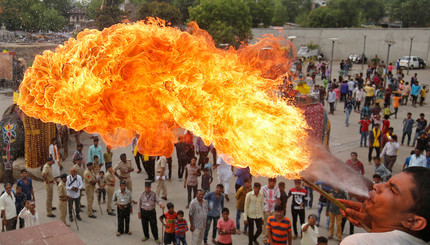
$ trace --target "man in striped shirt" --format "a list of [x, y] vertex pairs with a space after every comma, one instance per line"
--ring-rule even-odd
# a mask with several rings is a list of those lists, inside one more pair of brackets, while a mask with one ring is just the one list
[[291, 224], [290, 220], [286, 217], [284, 215], [285, 212], [281, 206], [276, 206], [275, 209], [274, 215], [269, 217], [267, 221], [267, 232], [268, 240], [270, 245], [286, 245], [284, 244], [292, 245], [292, 237]]

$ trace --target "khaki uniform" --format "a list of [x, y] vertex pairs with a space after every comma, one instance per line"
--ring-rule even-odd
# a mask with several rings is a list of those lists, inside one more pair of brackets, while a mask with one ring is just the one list
[[92, 204], [93, 204], [95, 188], [95, 184], [92, 184], [91, 181], [95, 181], [97, 180], [95, 174], [87, 168], [84, 173], [85, 189], [86, 194], [87, 198], [87, 202], [88, 214], [90, 217], [93, 213]]
[[60, 183], [58, 186], [58, 191], [59, 203], [60, 219], [63, 223], [67, 225], [66, 221], [67, 209], [68, 203], [68, 199], [63, 197], [62, 199], [61, 196], [67, 196], [67, 193], [65, 183], [62, 181], [60, 181]]
[[105, 176], [106, 180], [106, 184], [107, 200], [107, 210], [108, 212], [112, 212], [112, 201], [115, 189], [115, 177], [112, 173], [108, 171]]
[[113, 169], [115, 173], [119, 169], [120, 171], [119, 176], [125, 178], [125, 180], [127, 184], [127, 188], [131, 193], [132, 191], [132, 183], [130, 175], [130, 172], [126, 172], [130, 169], [132, 169], [131, 160], [126, 160], [126, 161], [124, 164], [122, 161], [116, 164]]
[[54, 178], [51, 166], [47, 163], [46, 163], [43, 168], [42, 173], [45, 179], [45, 189], [47, 194], [46, 197], [46, 207], [47, 215], [51, 215], [52, 213], [53, 192]]
[[[84, 175], [83, 175], [84, 173], [82, 168], [77, 164], [76, 164], [71, 168], [76, 170], [76, 174], [80, 176], [81, 176], [81, 177], [84, 181]], [[84, 190], [82, 189], [81, 188], [80, 193], [81, 198], [84, 195], [82, 195]]]
[[159, 197], [161, 192], [161, 198], [167, 198], [167, 189], [165, 183], [165, 171], [163, 175], [161, 175], [162, 169], [166, 170], [167, 163], [167, 159], [163, 156], [158, 159], [155, 164], [155, 172], [157, 185], [156, 189], [156, 193]]

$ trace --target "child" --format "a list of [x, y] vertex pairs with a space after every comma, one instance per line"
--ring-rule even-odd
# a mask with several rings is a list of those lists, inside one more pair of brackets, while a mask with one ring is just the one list
[[292, 196], [293, 196], [291, 208], [292, 215], [293, 221], [293, 226], [294, 234], [293, 239], [294, 241], [297, 237], [298, 233], [297, 226], [297, 216], [299, 216], [300, 224], [302, 226], [305, 222], [305, 199], [307, 195], [307, 191], [301, 186], [301, 181], [300, 179], [296, 179], [295, 181], [294, 179], [295, 188], [292, 188], [289, 192], [287, 196], [288, 198]]
[[106, 178], [104, 176], [104, 171], [100, 171], [97, 179], [97, 183], [99, 187], [100, 188], [97, 188], [98, 198], [98, 202], [99, 204], [101, 200], [101, 196], [103, 193], [103, 203], [105, 203], [106, 197], [106, 191], [105, 187], [106, 183]]
[[319, 237], [318, 237], [317, 241], [317, 245], [327, 245], [328, 243], [328, 239], [326, 237], [322, 236], [321, 236]]
[[205, 168], [203, 170], [204, 174], [202, 176], [201, 188], [203, 189], [205, 195], [210, 192], [210, 184], [212, 183], [213, 179], [213, 177], [209, 174], [209, 170], [205, 165]]
[[395, 96], [393, 98], [393, 104], [395, 119], [397, 119], [397, 114], [400, 102], [402, 98], [400, 92], [399, 93], [395, 93]]
[[[168, 211], [159, 217], [160, 220], [162, 224], [165, 228], [164, 239], [164, 244], [168, 244], [173, 243], [173, 245], [176, 245], [176, 240], [175, 233], [176, 235], [175, 228], [175, 221], [177, 218], [177, 214], [174, 210], [174, 205], [170, 202], [166, 204]], [[165, 225], [163, 219], [167, 220]]]
[[204, 160], [204, 170], [206, 167], [209, 171], [209, 173], [212, 177], [212, 167], [210, 163], [209, 164], [209, 159], [207, 156]]
[[106, 164], [105, 166], [106, 170], [107, 173], [107, 167], [108, 165], [112, 165], [113, 152], [111, 150], [111, 146], [106, 146], [106, 151], [103, 155], [103, 158]]
[[375, 157], [373, 158], [375, 165], [375, 174], [379, 174], [377, 175], [381, 176], [381, 179], [385, 180], [389, 178], [391, 176], [391, 172], [384, 166], [386, 165], [381, 164], [380, 158], [379, 157]]
[[427, 87], [424, 85], [421, 90], [419, 94], [420, 96], [420, 106], [423, 106], [424, 100], [425, 102], [426, 95], [429, 90], [425, 88]]
[[175, 226], [175, 232], [176, 244], [178, 245], [182, 242], [183, 245], [187, 245], [186, 238], [186, 232], [188, 231], [188, 227], [187, 222], [183, 217], [184, 217], [184, 212], [181, 210], [180, 209], [177, 213], [177, 219], [174, 224]]
[[219, 219], [217, 225], [219, 238], [218, 239], [217, 245], [231, 245], [232, 243], [232, 239], [231, 235], [236, 233], [235, 222], [231, 219], [229, 217], [229, 209], [227, 208], [223, 208], [222, 211], [222, 219]]
[[286, 209], [287, 201], [288, 197], [287, 194], [285, 190], [285, 183], [283, 182], [279, 182], [278, 187], [280, 191], [280, 199], [281, 203], [280, 205], [284, 210], [288, 210]]
[[373, 177], [373, 184], [377, 184], [382, 182], [382, 179], [380, 175], [378, 174], [374, 174]]

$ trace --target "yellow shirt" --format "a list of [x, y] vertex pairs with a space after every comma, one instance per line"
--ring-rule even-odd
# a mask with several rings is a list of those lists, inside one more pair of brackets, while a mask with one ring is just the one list
[[257, 197], [252, 189], [252, 191], [248, 193], [247, 194], [245, 199], [244, 214], [244, 218], [246, 221], [246, 217], [251, 217], [249, 218], [256, 219], [261, 218], [263, 217], [264, 203], [263, 194], [260, 192]]
[[364, 89], [366, 93], [366, 97], [372, 97], [374, 96], [375, 88], [370, 86], [366, 86]]

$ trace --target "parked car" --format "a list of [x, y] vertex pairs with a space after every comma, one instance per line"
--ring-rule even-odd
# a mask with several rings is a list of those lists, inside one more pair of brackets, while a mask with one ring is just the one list
[[[412, 69], [425, 69], [426, 65], [426, 63], [424, 60], [417, 56], [411, 56], [410, 59], [410, 63], [409, 68]], [[400, 69], [407, 69], [408, 67], [409, 56], [403, 56], [399, 61], [399, 65]]]
[[309, 49], [306, 45], [302, 45], [298, 51], [297, 53], [297, 57], [300, 58], [309, 58], [314, 57], [318, 59], [322, 59], [323, 57], [323, 55], [321, 54], [319, 54], [319, 49]]
[[367, 58], [364, 54], [362, 55], [356, 54], [353, 54], [349, 55], [349, 58], [353, 63], [360, 64], [362, 63], [362, 57], [364, 57], [364, 63], [367, 63]]

